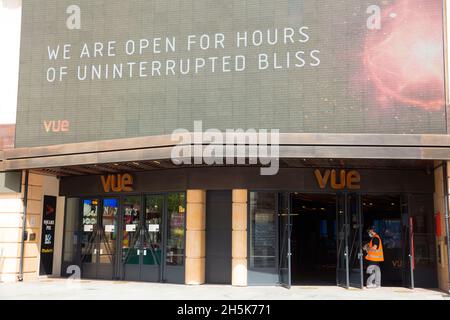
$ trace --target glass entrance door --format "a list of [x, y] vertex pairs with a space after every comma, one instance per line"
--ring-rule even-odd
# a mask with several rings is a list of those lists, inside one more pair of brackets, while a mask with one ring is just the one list
[[280, 251], [279, 266], [279, 281], [280, 285], [290, 289], [291, 285], [291, 228], [292, 228], [290, 212], [290, 193], [280, 193], [278, 197], [279, 197], [279, 222], [280, 246], [279, 253]]
[[342, 287], [349, 288], [349, 263], [348, 250], [349, 252], [348, 239], [349, 232], [348, 215], [346, 214], [347, 194], [338, 194], [336, 198], [336, 218], [337, 240], [337, 258], [336, 275], [336, 279], [337, 285]]
[[82, 202], [82, 233], [81, 250], [82, 276], [86, 278], [112, 279], [115, 267], [117, 219], [118, 205], [118, 199], [111, 198], [101, 201], [98, 199], [84, 199]]
[[348, 239], [349, 249], [349, 286], [363, 289], [363, 268], [362, 236], [363, 226], [362, 219], [361, 196], [356, 194], [349, 194], [347, 197], [347, 211], [349, 227], [348, 233], [349, 241]]
[[122, 278], [126, 280], [132, 280], [136, 281], [140, 280], [141, 255], [142, 249], [142, 235], [144, 231], [141, 220], [142, 216], [141, 203], [141, 196], [127, 196], [123, 198], [122, 209], [122, 252], [121, 250], [122, 257], [121, 261], [122, 265]]
[[140, 280], [158, 282], [161, 278], [161, 266], [163, 246], [162, 245], [163, 216], [164, 210], [164, 195], [149, 195], [145, 197], [145, 210], [143, 225], [142, 254], [142, 259]]
[[102, 202], [102, 206], [101, 215], [99, 221], [98, 236], [99, 240], [98, 259], [97, 278], [106, 279], [111, 279], [111, 278], [115, 271], [117, 230], [118, 218], [117, 220], [119, 205], [118, 207], [119, 202], [117, 198], [105, 198]]
[[413, 253], [411, 249], [413, 248], [413, 220], [408, 210], [409, 206], [409, 197], [405, 195], [401, 199], [401, 210], [402, 232], [402, 280], [403, 286], [413, 289], [414, 287], [414, 264]]
[[81, 254], [82, 272], [82, 276], [86, 278], [96, 278], [97, 274], [98, 252], [98, 238], [99, 228], [98, 223], [99, 199], [84, 199], [82, 202], [82, 225]]
[[[147, 195], [142, 200], [141, 196], [130, 196], [124, 197], [123, 205], [122, 228], [122, 277], [127, 280], [144, 281], [148, 281], [157, 282], [161, 280], [161, 269], [163, 252], [162, 237], [164, 210], [164, 195]], [[141, 205], [144, 199], [144, 206]]]
[[352, 287], [363, 288], [363, 264], [362, 241], [362, 226], [361, 199], [360, 195], [354, 194], [338, 194], [336, 201], [337, 246], [337, 258], [336, 279], [337, 285], [347, 288]]

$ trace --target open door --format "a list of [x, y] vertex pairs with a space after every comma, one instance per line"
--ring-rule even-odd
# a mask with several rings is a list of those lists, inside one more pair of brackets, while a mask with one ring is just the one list
[[359, 288], [363, 288], [363, 264], [362, 241], [362, 226], [361, 199], [360, 195], [354, 194], [338, 194], [336, 198], [336, 216], [337, 238], [337, 258], [336, 277], [337, 285], [347, 288], [354, 287]]
[[337, 254], [336, 277], [336, 281], [337, 285], [342, 287], [349, 288], [349, 277], [348, 236], [349, 232], [348, 221], [348, 216], [346, 213], [346, 204], [347, 194], [337, 194], [336, 199], [336, 219], [337, 241], [336, 240], [337, 248]]
[[402, 280], [403, 286], [409, 288], [414, 289], [414, 255], [413, 250], [414, 246], [413, 241], [413, 221], [410, 215], [409, 210], [409, 196], [406, 195], [401, 197], [401, 210], [402, 232]]
[[363, 226], [362, 219], [361, 200], [361, 196], [356, 194], [349, 194], [347, 197], [347, 203], [346, 210], [349, 227], [348, 233], [349, 255], [349, 287], [363, 288], [363, 263], [362, 240], [362, 230]]
[[278, 196], [279, 227], [280, 242], [279, 255], [280, 253], [279, 264], [279, 283], [280, 285], [289, 289], [291, 286], [291, 230], [292, 226], [290, 212], [290, 193], [279, 193]]

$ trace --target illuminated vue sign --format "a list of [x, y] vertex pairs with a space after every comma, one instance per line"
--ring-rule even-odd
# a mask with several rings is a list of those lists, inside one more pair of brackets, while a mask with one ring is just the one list
[[253, 128], [278, 129], [282, 132], [374, 133], [445, 133], [443, 29], [442, 0], [350, 0], [340, 1], [318, 0], [244, 0], [236, 1], [214, 0], [104, 0], [24, 0], [23, 5], [21, 60], [16, 146], [21, 147], [164, 134], [169, 134], [176, 128], [191, 129], [195, 120], [202, 120], [204, 128]]

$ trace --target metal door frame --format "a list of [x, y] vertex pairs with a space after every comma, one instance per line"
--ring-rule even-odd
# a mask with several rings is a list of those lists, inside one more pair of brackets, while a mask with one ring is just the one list
[[[160, 243], [161, 249], [161, 260], [158, 266], [157, 277], [157, 282], [163, 282], [164, 278], [165, 256], [166, 250], [165, 246], [166, 240], [166, 225], [165, 220], [167, 217], [167, 198], [166, 194], [162, 193], [146, 193], [142, 195], [143, 207], [142, 215], [140, 223], [144, 229], [144, 233], [148, 231], [146, 225], [146, 214], [145, 210], [147, 203], [145, 198], [153, 196], [158, 196], [162, 197], [162, 201], [161, 222], [161, 230], [160, 228], [161, 239]], [[144, 271], [143, 268], [145, 266], [143, 261], [145, 255], [141, 254], [140, 265], [140, 270], [139, 281], [145, 281], [142, 276]], [[142, 247], [144, 244], [144, 239], [141, 239]], [[141, 234], [141, 238], [145, 236], [144, 234]]]
[[[402, 285], [407, 288], [414, 289], [414, 260], [413, 253], [414, 249], [413, 230], [413, 223], [411, 215], [411, 194], [400, 195], [400, 210], [402, 229], [402, 239], [403, 244], [402, 253]], [[405, 265], [407, 262], [408, 268]]]
[[359, 193], [347, 193], [347, 207], [346, 205], [347, 213], [346, 211], [349, 226], [349, 230], [348, 236], [351, 241], [350, 237], [353, 232], [352, 230], [354, 225], [352, 220], [351, 205], [349, 202], [352, 196], [356, 198], [355, 210], [357, 210], [357, 234], [354, 236], [358, 238], [357, 241], [356, 248], [351, 247], [350, 251], [348, 252], [349, 256], [349, 260], [351, 258], [353, 253], [353, 249], [357, 251], [356, 257], [359, 261], [359, 267], [360, 271], [359, 280], [359, 284], [351, 281], [351, 277], [352, 273], [350, 270], [354, 266], [351, 264], [349, 264], [349, 286], [358, 288], [363, 289], [364, 285], [364, 266], [363, 262], [362, 241], [362, 231], [364, 225], [362, 211], [362, 195]]
[[[123, 237], [123, 230], [124, 198], [129, 197], [136, 197], [140, 198], [141, 204], [141, 215], [139, 219], [139, 225], [145, 228], [145, 216], [146, 196], [161, 196], [163, 201], [163, 208], [161, 218], [161, 259], [158, 274], [158, 283], [162, 283], [166, 282], [166, 266], [167, 244], [168, 234], [169, 230], [168, 225], [168, 193], [179, 193], [177, 192], [157, 192], [155, 193], [134, 193], [122, 195], [120, 197], [120, 218], [119, 222], [120, 236], [120, 244], [118, 257], [118, 263], [120, 266], [120, 274], [118, 275], [119, 279], [124, 280], [125, 276], [124, 264], [122, 260], [123, 249], [122, 245]], [[138, 253], [139, 261], [138, 281], [146, 281], [142, 279], [143, 255]], [[142, 239], [143, 235], [141, 233], [138, 241], [141, 241], [141, 250], [143, 245]], [[184, 228], [186, 228], [186, 221], [184, 221]]]
[[[115, 218], [118, 222], [119, 217], [120, 203], [120, 197], [113, 195], [109, 196], [99, 197], [99, 202], [100, 200], [101, 205], [98, 216], [100, 216], [99, 222], [100, 222], [101, 231], [103, 234], [103, 236], [106, 236], [103, 223], [104, 201], [106, 199], [113, 199], [117, 201], [117, 209], [118, 211]], [[116, 274], [117, 256], [117, 246], [118, 230], [116, 230], [116, 242], [115, 249], [111, 251], [112, 256], [110, 264], [105, 264], [105, 266], [112, 266], [111, 275], [109, 278], [109, 274], [104, 278], [110, 279], [108, 278], [114, 279]], [[100, 252], [98, 255], [97, 274], [97, 278], [99, 278], [99, 269], [102, 265], [100, 262]], [[98, 244], [99, 246], [103, 240], [100, 234], [100, 236]]]
[[[140, 203], [140, 211], [139, 222], [138, 226], [140, 226], [142, 222], [143, 211], [144, 203], [143, 204], [144, 199], [144, 195], [141, 193], [132, 193], [120, 195], [120, 212], [119, 216], [120, 216], [119, 220], [120, 238], [120, 245], [118, 257], [118, 263], [120, 266], [119, 274], [118, 276], [120, 280], [126, 280], [125, 271], [126, 273], [125, 266], [127, 264], [122, 261], [123, 257], [123, 250], [124, 220], [123, 222], [124, 216], [124, 199], [128, 197], [135, 197], [139, 199]], [[139, 262], [138, 261], [137, 281], [139, 281], [141, 277], [141, 273], [142, 257], [139, 253], [137, 254]], [[139, 234], [137, 240], [138, 244], [141, 239], [141, 234]]]
[[[279, 238], [279, 243], [281, 246], [279, 249], [278, 278], [279, 278], [278, 284], [283, 287], [290, 289], [292, 284], [291, 251], [291, 233], [292, 229], [291, 212], [291, 196], [292, 192], [277, 192], [277, 207], [279, 219], [278, 224], [278, 228], [279, 236], [278, 238], [282, 237], [281, 242]], [[286, 252], [287, 276], [287, 283], [284, 283], [283, 281], [282, 270], [284, 253], [284, 245], [286, 239]], [[287, 219], [286, 224], [282, 223], [282, 214], [286, 214]], [[279, 229], [284, 227], [284, 231]], [[286, 204], [286, 207], [283, 206]], [[286, 201], [286, 203], [282, 201]]]
[[[348, 289], [350, 286], [349, 278], [350, 279], [349, 273], [348, 240], [348, 229], [349, 225], [348, 222], [347, 197], [347, 193], [336, 193], [336, 237], [337, 235], [336, 244], [336, 285], [339, 286], [344, 287]], [[340, 232], [341, 234], [339, 213], [343, 207], [343, 218], [344, 220], [342, 226], [344, 234], [343, 236], [343, 240], [340, 239]], [[344, 258], [345, 263], [345, 267], [342, 269], [340, 261], [341, 256], [341, 252], [343, 252]], [[345, 271], [345, 283], [341, 283], [341, 273], [344, 268]], [[344, 245], [343, 251], [341, 251], [341, 246]]]
[[95, 262], [91, 262], [89, 263], [83, 262], [82, 246], [83, 240], [84, 229], [80, 230], [81, 235], [79, 243], [79, 250], [81, 273], [81, 277], [84, 278], [84, 273], [87, 266], [95, 270], [89, 274], [86, 278], [97, 278], [98, 274], [99, 255], [97, 253], [99, 246], [98, 236], [99, 214], [102, 208], [102, 198], [99, 196], [92, 196], [90, 197], [84, 197], [80, 198], [79, 218], [80, 228], [83, 228], [84, 200], [97, 200], [98, 202], [97, 206], [96, 219], [97, 219], [95, 227], [93, 231], [95, 233], [93, 237], [92, 260], [96, 259]]

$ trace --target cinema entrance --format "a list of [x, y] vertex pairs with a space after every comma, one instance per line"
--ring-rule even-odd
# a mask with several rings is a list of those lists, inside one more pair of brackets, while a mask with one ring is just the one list
[[413, 217], [408, 209], [411, 199], [404, 195], [377, 195], [353, 193], [314, 194], [295, 192], [279, 193], [280, 212], [279, 217], [279, 283], [288, 288], [292, 285], [336, 285], [348, 288], [363, 288], [368, 276], [365, 272], [367, 264], [362, 246], [370, 241], [366, 230], [373, 225], [383, 241], [385, 262], [381, 264], [383, 286], [397, 286], [414, 288], [414, 254], [413, 225], [415, 220], [422, 220]]
[[95, 279], [184, 283], [185, 218], [186, 206], [185, 192], [166, 192], [164, 193], [132, 193], [119, 195], [88, 197], [68, 197], [66, 203], [64, 249], [65, 253], [62, 264], [62, 274], [68, 276], [72, 270], [71, 266], [80, 265], [82, 278]]

